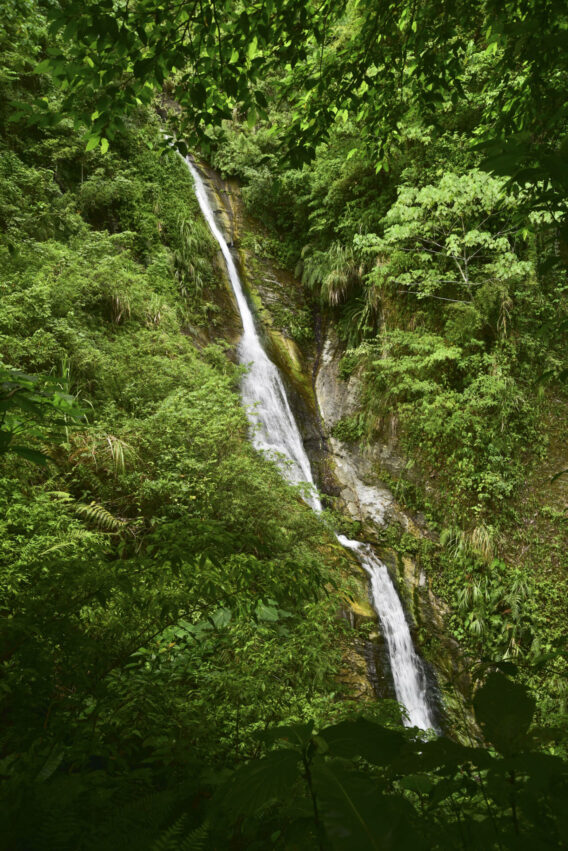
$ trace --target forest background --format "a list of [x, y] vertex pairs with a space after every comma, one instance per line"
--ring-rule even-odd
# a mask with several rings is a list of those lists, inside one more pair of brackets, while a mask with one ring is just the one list
[[[2, 504], [2, 720], [3, 837], [6, 848], [247, 848], [562, 847], [568, 829], [561, 805], [566, 791], [566, 333], [566, 13], [561, 3], [445, 4], [278, 4], [181, 6], [9, 3], [0, 28], [0, 153], [2, 423], [0, 497]], [[476, 709], [490, 747], [443, 738], [427, 743], [399, 727], [398, 712], [389, 702], [357, 706], [337, 678], [351, 637], [335, 613], [350, 584], [329, 521], [315, 519], [273, 466], [251, 450], [238, 394], [239, 369], [226, 357], [223, 279], [183, 162], [162, 143], [162, 122], [225, 173], [241, 180], [244, 201], [263, 222], [258, 250], [301, 277], [311, 309], [303, 315], [274, 315], [281, 328], [302, 343], [313, 333], [312, 315], [323, 314], [344, 344], [343, 375], [359, 374], [364, 390], [359, 413], [336, 426], [336, 436], [349, 443], [375, 442], [394, 423], [407, 466], [391, 487], [403, 506], [424, 513], [431, 534], [421, 542], [389, 531], [389, 542], [419, 558], [452, 611], [449, 627], [470, 659], [479, 660]]]

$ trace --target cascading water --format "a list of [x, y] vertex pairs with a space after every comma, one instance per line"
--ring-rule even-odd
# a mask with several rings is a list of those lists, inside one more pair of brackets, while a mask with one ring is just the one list
[[[191, 160], [187, 157], [186, 162], [194, 180], [196, 196], [203, 214], [222, 252], [243, 324], [243, 333], [238, 350], [239, 361], [250, 367], [242, 382], [242, 395], [252, 427], [253, 446], [270, 454], [278, 463], [287, 479], [295, 484], [305, 483], [309, 486], [304, 498], [314, 511], [320, 512], [322, 507], [314, 485], [310, 464], [278, 370], [264, 351], [230, 250], [224, 237], [216, 222], [203, 180]], [[386, 567], [376, 556], [368, 545], [337, 535], [338, 541], [353, 552], [370, 577], [373, 605], [378, 616], [385, 636], [397, 699], [406, 709], [408, 717], [405, 724], [427, 730], [435, 726], [427, 700], [426, 681], [422, 664], [414, 649], [408, 624], [399, 598]]]
[[306, 501], [317, 512], [321, 511], [321, 503], [315, 490], [310, 466], [296, 422], [290, 407], [286, 392], [279, 371], [266, 354], [259, 338], [251, 311], [246, 300], [235, 264], [228, 245], [215, 220], [205, 186], [196, 168], [188, 157], [186, 161], [194, 180], [196, 196], [204, 216], [222, 252], [243, 324], [243, 333], [238, 349], [239, 362], [250, 367], [241, 384], [242, 395], [252, 427], [252, 439], [255, 447], [268, 453], [278, 462], [286, 478], [293, 484], [308, 483], [312, 486], [305, 494]]
[[387, 646], [397, 699], [406, 709], [408, 717], [408, 725], [424, 729], [435, 728], [427, 697], [427, 682], [423, 665], [414, 648], [409, 628], [400, 599], [396, 591], [385, 564], [378, 559], [370, 546], [338, 534], [338, 541], [345, 547], [353, 551], [370, 577], [373, 606], [379, 618]]

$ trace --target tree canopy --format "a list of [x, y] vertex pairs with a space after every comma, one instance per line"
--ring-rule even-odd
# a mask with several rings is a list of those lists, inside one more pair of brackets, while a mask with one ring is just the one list
[[[360, 116], [379, 168], [388, 167], [388, 144], [399, 134], [401, 118], [411, 109], [417, 110], [426, 124], [437, 124], [437, 115], [465, 97], [465, 81], [474, 75], [481, 95], [476, 106], [482, 118], [470, 142], [485, 152], [484, 168], [508, 176], [519, 190], [528, 192], [532, 203], [564, 222], [568, 189], [568, 109], [564, 95], [568, 79], [568, 62], [565, 47], [568, 13], [562, 0], [508, 0], [504, 2], [451, 0], [429, 3], [356, 0], [345, 2], [290, 0], [241, 4], [230, 2], [163, 3], [151, 0], [133, 4], [109, 0], [69, 1], [47, 7], [52, 40], [36, 69], [48, 72], [61, 88], [62, 98], [56, 112], [84, 121], [89, 128], [88, 146], [108, 145], [128, 114], [166, 84], [171, 98], [184, 108], [178, 136], [207, 142], [208, 131], [237, 108], [245, 111], [251, 122], [266, 115], [267, 99], [260, 83], [276, 69], [289, 69], [281, 84], [295, 111], [287, 146], [298, 161], [312, 157], [316, 144], [327, 136], [330, 126], [342, 112]], [[479, 51], [491, 60], [480, 68]]]

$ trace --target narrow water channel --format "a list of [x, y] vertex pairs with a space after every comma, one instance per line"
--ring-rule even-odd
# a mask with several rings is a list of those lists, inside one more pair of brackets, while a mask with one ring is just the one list
[[[265, 352], [251, 311], [245, 296], [237, 269], [228, 245], [217, 223], [204, 181], [191, 159], [187, 157], [186, 162], [194, 180], [196, 196], [205, 219], [222, 252], [243, 325], [243, 333], [238, 349], [239, 362], [249, 367], [241, 386], [242, 397], [251, 425], [251, 438], [255, 447], [269, 454], [279, 465], [284, 476], [294, 484], [306, 484], [305, 500], [317, 514], [323, 509], [316, 490], [309, 461], [278, 369]], [[408, 623], [399, 597], [386, 567], [367, 544], [338, 535], [338, 542], [353, 552], [370, 578], [372, 604], [377, 614], [386, 642], [397, 700], [406, 710], [405, 725], [425, 730], [435, 727], [433, 714], [428, 702], [427, 683], [423, 664], [414, 648]]]

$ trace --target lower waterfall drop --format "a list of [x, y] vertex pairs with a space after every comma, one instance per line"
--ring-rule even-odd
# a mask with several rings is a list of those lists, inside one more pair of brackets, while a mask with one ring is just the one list
[[[243, 325], [243, 333], [238, 349], [239, 362], [250, 367], [241, 384], [241, 392], [251, 427], [251, 435], [254, 446], [270, 455], [279, 465], [285, 477], [294, 484], [306, 484], [305, 500], [317, 514], [323, 510], [314, 483], [310, 465], [278, 368], [267, 356], [257, 332], [253, 316], [246, 299], [237, 269], [226, 240], [217, 224], [204, 182], [189, 156], [185, 161], [194, 180], [196, 196], [205, 219], [222, 252]], [[377, 614], [385, 637], [397, 700], [406, 709], [405, 725], [426, 730], [436, 727], [427, 698], [426, 678], [422, 663], [414, 648], [408, 623], [400, 600], [386, 567], [366, 544], [337, 535], [340, 544], [353, 552], [370, 578], [373, 606]]]
[[379, 560], [369, 545], [337, 535], [337, 539], [344, 547], [353, 551], [370, 578], [372, 603], [380, 622], [387, 647], [396, 696], [399, 703], [405, 707], [408, 716], [407, 725], [427, 730], [436, 727], [428, 701], [428, 686], [423, 663], [414, 648], [408, 623], [400, 600], [385, 564]]

